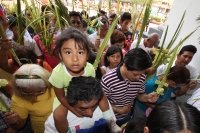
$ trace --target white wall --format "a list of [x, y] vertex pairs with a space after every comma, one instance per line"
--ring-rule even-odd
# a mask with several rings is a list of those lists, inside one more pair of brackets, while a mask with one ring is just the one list
[[[200, 4], [200, 0], [174, 0], [174, 2], [170, 11], [170, 13], [167, 21], [166, 24], [169, 25], [168, 33], [166, 38], [165, 45], [166, 46], [170, 41], [181, 19], [182, 15], [186, 9], [186, 14], [184, 19], [184, 23], [179, 36], [176, 41], [175, 44], [177, 43], [177, 45], [179, 41], [186, 36], [195, 29], [196, 29], [197, 26], [200, 26], [200, 23], [197, 23], [196, 19], [200, 14], [200, 10], [199, 6]], [[196, 46], [197, 48], [197, 52], [190, 63], [190, 64], [200, 71], [200, 46], [198, 38], [200, 37], [200, 27], [194, 34], [183, 43], [183, 47], [185, 45], [191, 44]], [[186, 101], [194, 91], [189, 91], [186, 95], [178, 98], [178, 100], [182, 101]], [[165, 30], [161, 39], [161, 43], [162, 42], [164, 35]], [[199, 83], [197, 88], [200, 88], [200, 84]]]

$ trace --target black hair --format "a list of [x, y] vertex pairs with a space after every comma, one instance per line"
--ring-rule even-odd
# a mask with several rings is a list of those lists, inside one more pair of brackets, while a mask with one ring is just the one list
[[123, 56], [122, 49], [120, 47], [113, 45], [110, 47], [109, 47], [107, 51], [106, 52], [106, 53], [104, 57], [104, 64], [106, 67], [110, 65], [110, 63], [107, 58], [108, 57], [118, 52], [119, 52], [121, 57], [121, 61], [120, 62], [124, 61], [123, 60]]
[[132, 118], [127, 124], [125, 128], [125, 133], [143, 133], [144, 128], [146, 124], [146, 120], [145, 120], [141, 118]]
[[104, 10], [100, 10], [100, 14], [101, 13], [104, 15], [106, 15], [106, 12]]
[[175, 133], [180, 132], [187, 129], [193, 133], [199, 133], [200, 129], [200, 111], [196, 108], [191, 105], [177, 101], [173, 100], [170, 101], [168, 100], [166, 101], [164, 101], [155, 106], [155, 107], [152, 111], [147, 119], [147, 121], [146, 125], [149, 129], [149, 133], [166, 133], [164, 132]]
[[107, 14], [108, 13], [103, 10], [98, 11], [107, 19], [108, 19]]
[[73, 16], [78, 16], [81, 22], [82, 22], [82, 17], [79, 12], [73, 11], [72, 10], [69, 14], [70, 18]]
[[90, 16], [90, 21], [91, 21], [97, 18], [96, 16], [92, 16], [91, 18]]
[[[11, 15], [8, 21], [9, 25], [9, 28], [12, 28], [18, 25], [17, 18], [17, 17], [12, 16], [14, 17], [12, 17]], [[22, 20], [22, 25], [25, 29], [26, 28], [26, 24], [24, 20]]]
[[185, 51], [192, 52], [194, 55], [197, 51], [197, 48], [193, 45], [185, 45], [187, 46], [183, 46], [180, 51], [179, 54], [180, 55], [182, 55]]
[[116, 16], [116, 14], [112, 14], [108, 17], [111, 18], [113, 18], [113, 20]]
[[171, 68], [170, 69], [168, 76], [167, 74], [167, 79], [170, 80], [174, 81], [176, 84], [187, 83], [189, 83], [189, 80], [187, 79], [190, 79], [190, 73], [188, 69], [184, 66], [175, 66]]
[[[18, 46], [14, 46], [14, 50], [17, 56], [22, 64], [37, 64], [37, 56], [33, 50], [27, 46], [23, 46], [22, 45]], [[13, 59], [13, 64], [16, 64], [14, 65], [19, 66], [17, 62]], [[14, 58], [13, 56], [12, 58]]]
[[42, 14], [44, 11], [50, 11], [52, 6], [53, 9], [54, 8], [53, 4], [51, 7], [47, 5], [43, 5], [42, 4], [41, 9]]
[[126, 20], [127, 19], [131, 20], [131, 14], [127, 12], [124, 12], [121, 16], [120, 21], [122, 22]]
[[150, 67], [151, 67], [152, 63], [152, 62], [151, 58], [147, 52], [140, 48], [135, 48], [131, 50], [125, 55], [124, 60], [124, 62], [127, 68], [127, 70], [131, 71], [135, 70], [142, 71], [140, 70], [145, 70]]
[[96, 53], [95, 55], [94, 51], [91, 50], [91, 52], [89, 54], [87, 61], [88, 62], [92, 64], [93, 64], [96, 58]]
[[56, 46], [53, 52], [53, 54], [59, 58], [59, 54], [61, 53], [61, 48], [63, 44], [67, 41], [71, 39], [74, 39], [75, 43], [75, 45], [74, 43], [75, 47], [78, 47], [82, 49], [86, 50], [88, 55], [90, 54], [90, 48], [89, 46], [91, 43], [89, 39], [86, 34], [83, 33], [77, 29], [72, 27], [71, 27], [67, 29], [65, 29], [63, 30], [60, 35], [56, 40]]
[[68, 103], [72, 106], [77, 104], [78, 101], [82, 101], [89, 102], [92, 100], [100, 100], [103, 96], [103, 91], [100, 83], [99, 80], [98, 80], [93, 77], [88, 77], [81, 76], [77, 77], [73, 77], [69, 84], [69, 85], [67, 89], [67, 95], [66, 95]]

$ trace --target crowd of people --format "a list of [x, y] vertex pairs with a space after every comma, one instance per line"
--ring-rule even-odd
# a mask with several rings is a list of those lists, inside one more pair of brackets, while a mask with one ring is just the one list
[[[159, 95], [155, 92], [158, 86], [154, 81], [161, 81], [169, 64], [160, 66], [152, 72], [156, 75], [147, 81], [146, 77], [153, 62], [150, 52], [153, 47], [156, 47], [159, 41], [159, 34], [153, 33], [147, 38], [143, 38], [136, 49], [137, 40], [132, 40], [132, 33], [128, 30], [128, 26], [131, 21], [131, 13], [125, 12], [121, 15], [119, 21], [108, 42], [107, 46], [102, 55], [96, 71], [93, 66], [96, 55], [102, 44], [116, 15], [112, 13], [108, 18], [104, 12], [100, 20], [102, 24], [100, 29], [95, 25], [93, 32], [89, 31], [81, 13], [74, 11], [70, 11], [69, 15], [72, 26], [65, 29], [63, 31], [57, 30], [54, 37], [55, 41], [51, 46], [52, 53], [48, 52], [39, 35], [30, 27], [27, 28], [25, 22], [22, 23], [25, 30], [24, 39], [24, 46], [17, 43], [19, 36], [17, 31], [18, 25], [15, 15], [1, 15], [0, 19], [8, 38], [0, 38], [0, 79], [5, 79], [9, 82], [5, 87], [1, 87], [0, 91], [1, 95], [5, 96], [4, 100], [10, 108], [11, 112], [4, 112], [0, 111], [0, 132], [11, 133], [76, 133], [163, 133], [167, 132], [172, 133], [198, 133], [200, 130], [200, 103], [197, 99], [199, 98], [200, 89], [194, 92], [193, 96], [188, 100], [188, 104], [173, 100], [177, 97], [186, 94], [189, 89], [195, 89], [197, 86], [197, 82], [189, 79], [196, 79], [199, 75], [198, 70], [189, 64], [198, 49], [193, 45], [186, 45], [182, 47], [175, 60], [166, 77], [166, 82], [169, 86], [164, 86], [164, 90], [163, 95]], [[15, 59], [8, 51], [13, 48], [22, 65], [18, 64]], [[49, 19], [52, 26], [56, 19]]]

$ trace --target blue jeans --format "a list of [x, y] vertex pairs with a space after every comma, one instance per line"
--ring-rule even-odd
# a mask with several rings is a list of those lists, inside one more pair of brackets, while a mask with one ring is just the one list
[[131, 118], [130, 112], [126, 117], [120, 120], [118, 120], [117, 119], [116, 124], [120, 127], [124, 124], [128, 122]]

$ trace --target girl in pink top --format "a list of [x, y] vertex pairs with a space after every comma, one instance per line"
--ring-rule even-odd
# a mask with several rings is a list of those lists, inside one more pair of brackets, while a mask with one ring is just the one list
[[111, 71], [117, 67], [122, 61], [123, 60], [123, 56], [121, 48], [117, 46], [113, 45], [114, 46], [109, 47], [104, 57], [104, 66], [101, 67], [101, 69], [102, 75], [103, 75]]

